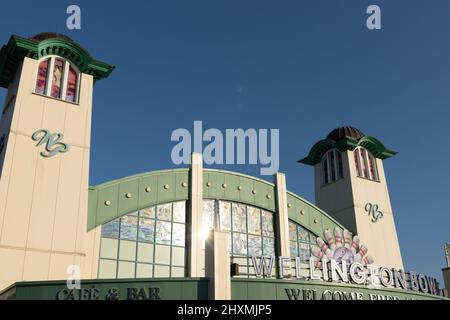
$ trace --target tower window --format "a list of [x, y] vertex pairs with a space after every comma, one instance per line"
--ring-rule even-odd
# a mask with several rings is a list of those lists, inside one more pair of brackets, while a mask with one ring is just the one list
[[78, 97], [80, 74], [78, 70], [68, 61], [58, 57], [53, 56], [41, 61], [39, 64], [36, 81], [35, 93], [49, 96], [54, 98], [76, 103], [78, 102]]
[[363, 148], [358, 148], [354, 150], [355, 165], [357, 176], [359, 177], [375, 181], [379, 181], [379, 177], [375, 158], [370, 152]]
[[323, 184], [327, 184], [343, 178], [343, 172], [342, 155], [338, 150], [334, 149], [327, 152], [324, 156], [322, 160], [322, 180]]

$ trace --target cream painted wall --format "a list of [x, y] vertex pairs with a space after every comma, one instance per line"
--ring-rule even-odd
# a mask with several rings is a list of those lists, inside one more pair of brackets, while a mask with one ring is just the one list
[[[81, 76], [79, 105], [74, 104], [34, 94], [34, 90], [38, 61], [26, 57], [12, 85], [10, 85], [5, 102], [10, 101], [8, 97], [17, 96], [0, 121], [0, 133], [4, 130], [9, 132], [8, 143], [5, 151], [0, 180], [0, 275], [0, 291], [16, 281], [62, 279], [67, 279], [66, 269], [70, 265], [80, 265], [82, 278], [95, 278], [97, 274], [98, 248], [100, 233], [99, 228], [87, 233], [87, 212], [90, 138], [93, 80], [92, 76], [85, 74]], [[69, 152], [60, 154], [50, 158], [44, 158], [40, 154], [45, 145], [36, 147], [36, 142], [31, 139], [31, 135], [38, 129], [48, 129], [51, 133], [60, 132], [64, 134], [63, 142], [70, 146]]]
[[[373, 257], [377, 265], [396, 268], [403, 269], [403, 265], [395, 225], [394, 217], [392, 211], [383, 164], [380, 159], [376, 159], [379, 174], [380, 182], [376, 182], [357, 177], [356, 168], [353, 161], [354, 157], [353, 152], [349, 150], [342, 153], [344, 173], [344, 178], [340, 180], [325, 186], [321, 185], [321, 171], [320, 164], [315, 166], [316, 198], [317, 205], [336, 219], [349, 229], [360, 237], [362, 243], [366, 244], [369, 250], [368, 255]], [[378, 204], [380, 211], [384, 214], [383, 218], [374, 223], [365, 210], [366, 203]]]

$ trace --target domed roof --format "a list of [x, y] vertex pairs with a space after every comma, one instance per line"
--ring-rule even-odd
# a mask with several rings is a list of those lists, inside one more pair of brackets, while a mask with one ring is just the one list
[[55, 38], [63, 39], [66, 40], [74, 42], [73, 41], [73, 40], [67, 36], [66, 35], [53, 32], [42, 32], [44, 33], [40, 33], [30, 38], [32, 40], [36, 40], [34, 41], [40, 42], [44, 40]]
[[339, 141], [346, 138], [350, 138], [355, 140], [359, 140], [365, 136], [359, 129], [349, 126], [342, 126], [344, 127], [340, 127], [333, 130], [327, 135], [327, 139], [329, 139], [335, 141]]

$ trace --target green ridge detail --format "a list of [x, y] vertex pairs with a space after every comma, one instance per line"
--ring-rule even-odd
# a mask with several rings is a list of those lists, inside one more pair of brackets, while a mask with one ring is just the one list
[[395, 151], [388, 149], [377, 139], [373, 137], [369, 136], [365, 136], [358, 140], [346, 138], [336, 141], [329, 139], [325, 139], [321, 140], [314, 145], [309, 152], [308, 156], [297, 162], [313, 166], [319, 163], [326, 152], [332, 149], [337, 149], [342, 152], [348, 150], [353, 150], [358, 147], [363, 147], [371, 152], [374, 157], [384, 160], [388, 158], [397, 154]]
[[58, 55], [72, 62], [82, 72], [93, 76], [95, 80], [99, 80], [108, 77], [110, 73], [114, 70], [114, 66], [94, 59], [85, 49], [78, 44], [72, 41], [60, 38], [52, 38], [45, 40], [39, 42], [18, 36], [12, 35], [7, 44], [2, 47], [0, 51], [0, 87], [7, 88], [12, 81], [19, 66], [24, 57], [32, 58], [36, 60], [49, 55]]
[[[88, 203], [88, 216], [87, 227], [88, 231], [127, 214], [151, 206], [171, 202], [189, 200], [190, 172], [188, 168], [155, 171], [138, 174], [107, 182], [89, 188]], [[275, 185], [267, 181], [254, 177], [236, 172], [210, 169], [203, 169], [203, 198], [237, 202], [261, 208], [276, 213], [275, 202]], [[296, 194], [287, 191], [288, 201], [293, 205], [289, 209], [289, 218], [318, 235], [322, 235], [324, 229], [338, 227], [343, 230], [345, 228], [325, 212]], [[306, 212], [302, 217], [296, 216], [301, 208]], [[236, 187], [238, 184], [246, 187], [240, 192]], [[132, 199], [124, 196], [129, 192], [133, 194]], [[186, 182], [188, 187], [182, 187], [181, 182]], [[166, 184], [171, 187], [167, 190], [162, 187]], [[221, 187], [224, 182], [229, 186], [226, 188]], [[210, 187], [205, 186], [208, 181], [212, 183]], [[150, 188], [152, 192], [146, 192], [146, 188]], [[110, 201], [110, 205], [105, 205], [105, 201]], [[266, 198], [267, 193], [271, 195], [270, 199]], [[256, 194], [252, 194], [251, 190], [256, 190]], [[313, 223], [314, 219], [318, 219], [318, 223]]]

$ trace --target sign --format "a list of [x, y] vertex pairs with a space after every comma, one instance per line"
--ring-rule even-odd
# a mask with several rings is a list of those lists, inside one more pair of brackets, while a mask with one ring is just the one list
[[377, 204], [367, 203], [365, 206], [365, 211], [369, 214], [367, 215], [372, 216], [372, 222], [376, 223], [376, 222], [382, 218], [383, 218], [383, 213], [377, 209], [379, 209], [379, 207]]
[[[313, 255], [309, 260], [309, 266], [306, 271], [310, 274], [304, 277], [304, 264], [299, 257], [292, 259], [288, 257], [278, 257], [278, 263], [279, 267], [277, 277], [281, 279], [299, 279], [318, 280], [332, 282], [340, 282], [367, 286], [371, 288], [395, 288], [437, 295], [440, 293], [439, 285], [436, 279], [422, 274], [417, 274], [411, 271], [407, 273], [400, 269], [381, 267], [371, 264], [364, 265], [359, 262], [354, 262], [350, 264], [346, 261], [328, 260], [324, 257], [320, 262], [320, 267]], [[252, 259], [256, 277], [270, 278], [273, 276], [274, 256], [253, 256]], [[295, 270], [292, 269], [292, 261], [294, 262]]]
[[60, 290], [56, 293], [56, 300], [117, 300], [121, 299], [132, 300], [161, 300], [160, 288], [156, 287], [152, 287], [148, 288], [144, 287], [132, 287], [126, 288], [126, 291], [122, 292], [116, 287], [110, 288], [103, 292], [95, 286], [91, 288], [73, 289], [67, 288]]
[[[315, 289], [299, 289], [285, 288], [285, 291], [289, 300], [402, 300], [399, 296], [394, 295], [390, 295], [375, 293], [365, 293], [356, 291], [330, 290], [325, 290], [321, 292]], [[413, 300], [413, 298], [405, 298], [408, 300]]]
[[60, 153], [64, 153], [69, 151], [69, 146], [62, 142], [64, 135], [61, 133], [51, 133], [45, 129], [40, 129], [33, 133], [32, 137], [31, 137], [33, 141], [39, 142], [36, 145], [37, 147], [45, 143], [45, 151], [40, 152], [40, 155], [47, 158], [52, 157]]
[[[348, 283], [369, 286], [373, 288], [388, 287], [409, 290], [436, 295], [440, 293], [438, 281], [432, 277], [396, 269], [376, 266], [373, 258], [367, 255], [368, 249], [364, 244], [360, 244], [359, 236], [352, 236], [348, 230], [342, 230], [335, 227], [333, 232], [329, 229], [324, 230], [324, 239], [318, 237], [315, 244], [311, 245], [312, 254], [309, 259], [308, 264], [309, 280], [317, 280]], [[294, 259], [288, 257], [278, 257], [278, 277], [282, 279], [289, 278], [305, 279], [303, 270], [305, 265], [299, 256]], [[270, 278], [272, 274], [275, 260], [275, 256], [253, 256], [252, 261], [256, 276]], [[370, 205], [370, 211], [378, 212], [378, 207]], [[296, 265], [294, 274], [293, 271], [292, 265]]]

